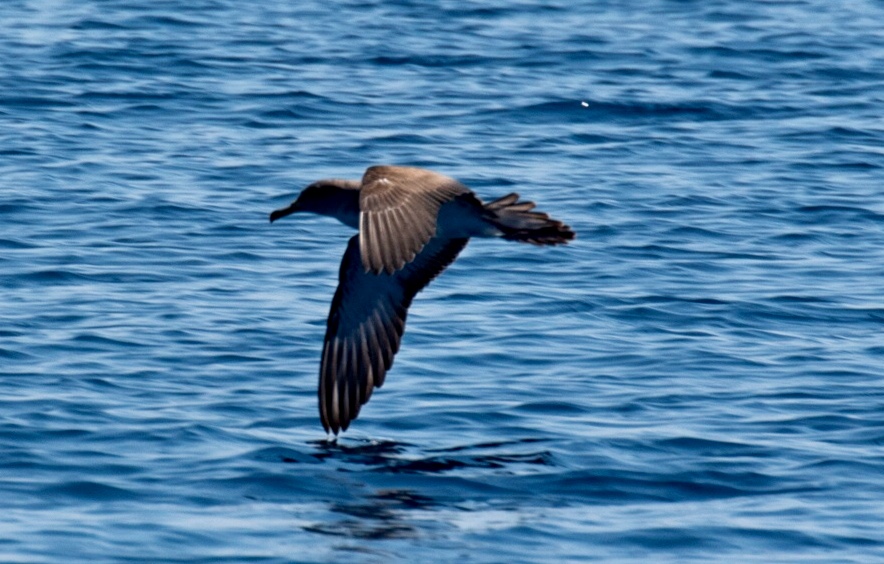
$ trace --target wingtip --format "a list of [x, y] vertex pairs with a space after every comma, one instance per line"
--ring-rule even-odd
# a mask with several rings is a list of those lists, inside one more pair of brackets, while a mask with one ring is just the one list
[[321, 418], [321, 422], [324, 429], [327, 435], [327, 436], [331, 436], [336, 438], [338, 434], [338, 429], [334, 428], [335, 427], [329, 423], [331, 422], [326, 421], [325, 418]]

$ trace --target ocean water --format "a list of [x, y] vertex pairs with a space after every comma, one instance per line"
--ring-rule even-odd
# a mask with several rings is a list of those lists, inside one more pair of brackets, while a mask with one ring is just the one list
[[[876, 0], [564, 2], [374, 1], [255, 3], [227, 0], [4, 0], [0, 13], [0, 562], [882, 562], [884, 552], [884, 4]], [[324, 325], [349, 229], [327, 218], [294, 216], [271, 226], [266, 216], [319, 177], [355, 177], [378, 162], [426, 166], [462, 180], [486, 200], [515, 190], [576, 229], [579, 238], [567, 247], [539, 248], [494, 240], [474, 240], [456, 263], [415, 300], [396, 365], [353, 425], [336, 443], [327, 440], [317, 417], [316, 384]]]

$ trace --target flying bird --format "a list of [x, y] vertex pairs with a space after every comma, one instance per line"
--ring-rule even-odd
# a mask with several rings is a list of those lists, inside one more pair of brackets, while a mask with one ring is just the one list
[[519, 201], [519, 194], [512, 193], [485, 204], [464, 184], [441, 174], [420, 168], [397, 166], [372, 166], [366, 170], [361, 180], [326, 179], [315, 182], [306, 187], [292, 204], [270, 214], [270, 223], [296, 212], [309, 212], [332, 217], [359, 232], [349, 240], [340, 268], [339, 283], [331, 304], [321, 358], [318, 393], [320, 417], [325, 430], [336, 435], [357, 418], [362, 405], [368, 401], [375, 387], [380, 388], [398, 350], [405, 326], [407, 311], [415, 295], [454, 261], [471, 237], [495, 237], [537, 245], [565, 244], [576, 236], [570, 227], [534, 209], [534, 202]]

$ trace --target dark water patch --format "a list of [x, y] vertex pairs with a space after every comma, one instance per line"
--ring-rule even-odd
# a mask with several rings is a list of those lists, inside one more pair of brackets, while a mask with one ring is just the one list
[[809, 205], [807, 206], [802, 206], [797, 210], [803, 214], [807, 214], [811, 221], [818, 223], [837, 225], [841, 224], [845, 221], [851, 221], [862, 220], [881, 224], [884, 220], [884, 214], [877, 213], [867, 209], [853, 206], [831, 205]]
[[[300, 111], [290, 108], [285, 109], [278, 109], [265, 111], [259, 114], [266, 122], [272, 123], [278, 120], [299, 120], [311, 117], [314, 113], [305, 111]], [[260, 124], [265, 122], [252, 120], [250, 122]]]
[[61, 97], [20, 96], [4, 96], [0, 98], [0, 104], [8, 107], [28, 110], [39, 109], [62, 109], [74, 107], [76, 104]]
[[14, 349], [15, 348], [0, 347], [0, 358], [3, 358], [11, 360], [20, 361], [29, 360], [33, 359], [32, 355], [22, 351]]
[[317, 464], [321, 462], [321, 458], [311, 454], [306, 454], [289, 448], [279, 447], [269, 447], [253, 453], [250, 455], [257, 460], [273, 462], [282, 462], [288, 464]]
[[728, 70], [720, 69], [716, 69], [708, 72], [709, 78], [718, 79], [748, 80], [755, 78], [751, 74]]
[[[739, 472], [725, 473], [712, 471], [670, 474], [665, 476], [627, 472], [620, 472], [617, 476], [583, 471], [572, 471], [553, 478], [546, 477], [547, 482], [543, 490], [547, 495], [560, 494], [572, 499], [593, 499], [599, 502], [618, 503], [645, 503], [653, 501], [676, 503], [688, 500], [700, 500], [723, 499], [752, 495], [782, 493], [793, 488], [784, 488], [775, 478], [755, 473]], [[522, 481], [537, 482], [537, 477], [523, 477]]]
[[611, 136], [596, 134], [577, 133], [570, 136], [571, 140], [579, 144], [598, 145], [615, 142], [621, 142], [624, 140]]
[[836, 431], [851, 430], [862, 424], [861, 420], [845, 416], [835, 416], [828, 415], [824, 416], [812, 416], [800, 417], [783, 421], [779, 424], [796, 429], [805, 429], [809, 431], [817, 431], [826, 433]]
[[681, 303], [705, 305], [711, 305], [720, 306], [729, 305], [730, 302], [716, 298], [706, 297], [692, 297], [672, 296], [650, 295], [638, 296], [632, 299], [636, 302], [652, 304], [662, 304]]
[[65, 270], [49, 269], [51, 270], [42, 270], [29, 273], [27, 277], [32, 280], [38, 282], [45, 282], [49, 283], [58, 282], [75, 282], [79, 280], [84, 280], [88, 279], [88, 276]]
[[516, 440], [497, 441], [466, 445], [460, 445], [449, 447], [430, 449], [426, 449], [430, 452], [456, 452], [468, 450], [496, 449], [502, 447], [515, 447], [524, 444], [534, 444], [548, 441], [550, 439], [540, 438], [523, 438]]
[[153, 16], [143, 16], [130, 19], [127, 23], [134, 27], [144, 24], [148, 27], [165, 28], [175, 29], [176, 28], [190, 28], [197, 27], [207, 22], [186, 18], [179, 15], [155, 15]]
[[35, 156], [40, 154], [39, 152], [33, 149], [25, 148], [17, 147], [19, 148], [0, 148], [0, 155], [7, 156]]
[[754, 445], [742, 443], [715, 440], [695, 437], [679, 437], [659, 441], [655, 446], [664, 450], [681, 451], [681, 450], [694, 451], [705, 456], [770, 456], [765, 450]]
[[851, 479], [857, 479], [862, 476], [867, 476], [873, 479], [879, 475], [884, 465], [884, 460], [880, 460], [876, 463], [861, 461], [826, 458], [827, 459], [817, 459], [805, 465], [805, 470], [812, 472], [822, 471], [827, 473], [834, 472], [839, 472], [846, 476], [850, 476]]
[[667, 118], [674, 119], [713, 120], [729, 119], [739, 114], [739, 110], [725, 105], [708, 102], [700, 103], [669, 104], [652, 102], [636, 101], [629, 103], [606, 102], [594, 100], [572, 100], [543, 102], [511, 108], [491, 110], [487, 115], [496, 119], [508, 119], [525, 120], [529, 122], [546, 122], [551, 120], [570, 119], [609, 121], [649, 120]]
[[140, 498], [135, 492], [108, 484], [89, 481], [69, 481], [41, 489], [41, 494], [53, 497], [65, 497], [84, 502], [128, 501]]
[[778, 296], [774, 296], [767, 298], [768, 300], [776, 303], [795, 304], [827, 304], [832, 303], [832, 300], [816, 296], [806, 295], [780, 295]]
[[698, 549], [702, 548], [719, 551], [737, 548], [743, 543], [752, 546], [759, 546], [769, 549], [774, 548], [787, 551], [796, 542], [819, 549], [833, 548], [833, 544], [814, 535], [799, 533], [786, 529], [765, 532], [750, 528], [738, 527], [731, 528], [721, 527], [700, 527], [694, 532], [689, 533], [673, 528], [662, 528], [625, 536], [622, 541], [656, 551], [668, 546], [679, 547], [683, 549]]
[[290, 100], [311, 100], [320, 102], [329, 100], [327, 97], [317, 94], [308, 90], [293, 90], [284, 89], [280, 90], [269, 90], [253, 92], [248, 93], [248, 99], [289, 101]]
[[412, 65], [431, 68], [438, 67], [448, 68], [453, 67], [459, 67], [464, 68], [493, 62], [493, 58], [470, 55], [437, 55], [433, 56], [419, 55], [400, 56], [385, 55], [372, 58], [369, 62], [381, 66], [389, 66]]
[[580, 407], [572, 403], [564, 401], [539, 401], [535, 402], [530, 402], [523, 404], [518, 407], [518, 411], [523, 411], [540, 414], [578, 414], [586, 412]]
[[357, 520], [347, 520], [335, 523], [324, 523], [304, 526], [305, 531], [338, 537], [346, 537], [367, 540], [407, 539], [418, 537], [417, 531], [414, 527], [404, 524], [384, 524], [384, 522], [393, 520], [389, 517], [385, 518], [378, 518], [379, 511], [376, 507], [370, 506], [371, 511], [374, 515], [374, 520], [382, 522], [378, 525], [373, 525], [369, 522]]
[[322, 460], [333, 457], [339, 460], [370, 466], [384, 463], [389, 457], [403, 453], [409, 445], [398, 443], [394, 441], [377, 441], [365, 440], [353, 443], [348, 442], [328, 441], [323, 440], [313, 443], [317, 449], [316, 457]]
[[176, 93], [167, 91], [150, 91], [140, 90], [136, 91], [124, 90], [102, 90], [100, 91], [90, 91], [77, 95], [78, 98], [88, 99], [93, 102], [101, 101], [104, 102], [124, 102], [145, 104], [147, 108], [157, 108], [161, 109], [165, 107], [154, 102], [172, 101], [176, 99]]
[[82, 333], [74, 336], [72, 340], [77, 343], [84, 344], [95, 345], [99, 348], [111, 348], [122, 347], [126, 348], [143, 347], [145, 344], [134, 341], [116, 339], [93, 333]]
[[374, 471], [397, 474], [443, 474], [450, 471], [473, 469], [504, 469], [516, 464], [520, 465], [525, 464], [546, 466], [551, 464], [551, 455], [547, 452], [537, 452], [539, 453], [520, 454], [479, 455], [469, 456], [464, 455], [452, 456], [439, 456], [427, 457], [417, 460], [388, 460], [384, 465], [377, 467]]
[[425, 136], [416, 134], [400, 133], [399, 134], [385, 135], [377, 138], [377, 141], [387, 143], [391, 143], [398, 144], [396, 143], [407, 144], [418, 144], [429, 143], [431, 139]]
[[[6, 249], [17, 250], [34, 249], [39, 247], [36, 243], [30, 241], [17, 239], [0, 239], [0, 248]], [[2, 213], [1, 209], [0, 213]]]
[[723, 61], [743, 59], [749, 61], [761, 61], [774, 63], [781, 62], [790, 62], [825, 59], [829, 56], [825, 52], [788, 49], [752, 48], [739, 48], [720, 45], [709, 45], [701, 47], [688, 47], [687, 51], [701, 58], [712, 59], [718, 59]]
[[839, 126], [835, 126], [827, 129], [824, 133], [827, 137], [848, 140], [854, 140], [868, 142], [880, 142], [884, 136], [884, 130], [875, 130], [861, 129], [853, 127]]
[[85, 18], [71, 25], [71, 29], [75, 30], [92, 31], [123, 31], [131, 29], [130, 26], [116, 22], [112, 22], [104, 20]]

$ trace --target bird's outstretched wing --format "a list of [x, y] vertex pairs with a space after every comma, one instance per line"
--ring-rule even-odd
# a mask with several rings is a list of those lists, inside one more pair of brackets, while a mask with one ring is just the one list
[[361, 257], [364, 269], [376, 273], [384, 271], [392, 273], [400, 269], [413, 258], [436, 233], [436, 221], [440, 206], [461, 194], [472, 192], [458, 181], [443, 175], [422, 169], [405, 167], [375, 166], [367, 169], [363, 177], [360, 193], [360, 219], [359, 224]]
[[356, 418], [362, 405], [369, 400], [374, 387], [380, 387], [398, 349], [405, 325], [407, 310], [414, 296], [452, 262], [467, 243], [469, 239], [448, 239], [432, 238], [412, 261], [392, 273], [366, 271], [362, 265], [360, 235], [350, 238], [340, 269], [339, 285], [332, 301], [322, 355], [319, 382], [319, 406], [322, 423], [327, 432], [346, 430], [350, 422]]

